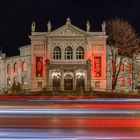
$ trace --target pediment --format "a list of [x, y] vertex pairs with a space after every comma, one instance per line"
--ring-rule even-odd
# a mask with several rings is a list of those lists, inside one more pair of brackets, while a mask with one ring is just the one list
[[72, 25], [70, 26], [65, 25], [47, 34], [47, 36], [85, 36], [86, 34], [86, 32], [85, 31], [80, 29], [80, 28], [77, 27]]

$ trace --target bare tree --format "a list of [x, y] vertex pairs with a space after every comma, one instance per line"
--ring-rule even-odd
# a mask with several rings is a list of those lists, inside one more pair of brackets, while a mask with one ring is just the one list
[[133, 58], [134, 52], [137, 52], [139, 48], [139, 46], [140, 40], [138, 35], [129, 23], [125, 20], [118, 18], [110, 20], [109, 19], [106, 23], [106, 32], [108, 36], [107, 42], [110, 55], [109, 55], [111, 59], [113, 66], [112, 70], [111, 75], [113, 79], [112, 84], [112, 89], [113, 91], [116, 87], [117, 81], [119, 77], [121, 65], [123, 61], [124, 61], [126, 57]]

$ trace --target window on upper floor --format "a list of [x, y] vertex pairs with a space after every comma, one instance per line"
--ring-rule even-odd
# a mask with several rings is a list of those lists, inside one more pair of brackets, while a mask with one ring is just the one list
[[76, 50], [76, 59], [84, 59], [84, 51], [83, 47], [78, 47]]
[[69, 45], [65, 50], [64, 52], [65, 58], [66, 59], [73, 59], [73, 51], [71, 47]]
[[16, 62], [14, 65], [14, 72], [17, 73], [18, 71], [18, 64]]
[[129, 62], [127, 70], [129, 74], [130, 72], [131, 74], [131, 68], [132, 68], [130, 63]]
[[27, 65], [25, 61], [22, 63], [22, 71], [25, 72], [27, 71]]
[[124, 64], [125, 63], [121, 62], [120, 69], [120, 71], [124, 71]]
[[61, 50], [59, 46], [56, 46], [53, 50], [53, 59], [61, 59]]
[[7, 66], [7, 74], [10, 74], [11, 72], [11, 68], [9, 63]]

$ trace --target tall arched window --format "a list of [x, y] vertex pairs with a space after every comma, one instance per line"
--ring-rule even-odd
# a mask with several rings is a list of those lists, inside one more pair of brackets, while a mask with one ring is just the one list
[[14, 72], [17, 73], [18, 71], [18, 66], [16, 62], [14, 65]]
[[56, 46], [53, 51], [53, 59], [61, 59], [61, 50], [59, 46]]
[[7, 66], [7, 74], [10, 74], [11, 72], [11, 68], [9, 63]]
[[127, 68], [129, 74], [130, 72], [131, 74], [132, 67], [130, 63], [128, 63], [128, 70]]
[[65, 59], [73, 59], [73, 51], [71, 47], [69, 45], [65, 50]]
[[84, 59], [84, 51], [83, 47], [78, 47], [76, 50], [76, 59]]
[[125, 63], [121, 62], [120, 70], [123, 71], [124, 71], [124, 64]]
[[25, 60], [22, 64], [22, 71], [25, 72], [27, 71], [27, 66]]

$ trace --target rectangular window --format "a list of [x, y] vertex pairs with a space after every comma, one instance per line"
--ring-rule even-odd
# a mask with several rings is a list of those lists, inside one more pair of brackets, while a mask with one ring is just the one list
[[37, 87], [42, 87], [42, 82], [37, 82]]
[[94, 69], [95, 77], [101, 77], [101, 57], [95, 57], [94, 60]]
[[95, 87], [99, 88], [100, 86], [100, 81], [96, 81], [95, 83]]

